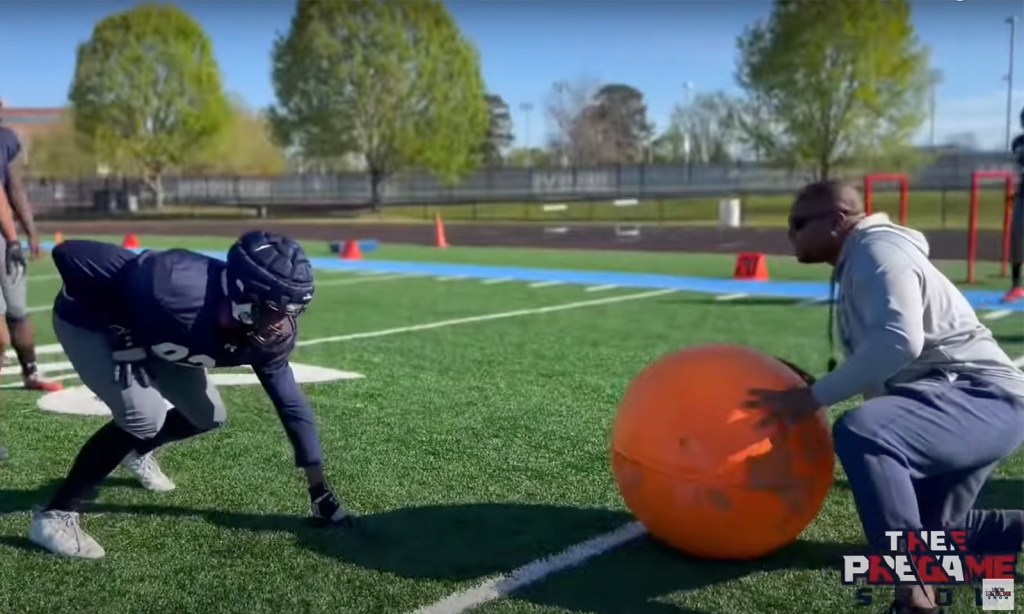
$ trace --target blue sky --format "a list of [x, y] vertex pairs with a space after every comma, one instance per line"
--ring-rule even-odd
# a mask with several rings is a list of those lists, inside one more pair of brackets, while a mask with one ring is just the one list
[[[646, 94], [651, 120], [663, 128], [674, 105], [683, 100], [685, 83], [690, 82], [696, 92], [723, 89], [734, 92], [735, 40], [746, 25], [768, 14], [771, 0], [451, 0], [446, 3], [464, 33], [479, 47], [487, 87], [510, 103], [519, 144], [526, 138], [521, 103], [531, 103], [529, 142], [539, 146], [545, 131], [544, 103], [554, 81], [592, 79], [631, 84]], [[1024, 101], [1024, 0], [917, 0], [912, 2], [917, 35], [933, 52], [933, 65], [945, 76], [938, 90], [935, 126], [938, 141], [957, 133], [973, 132], [983, 147], [1002, 148], [1005, 129], [1006, 81], [1009, 57], [1009, 27], [1004, 21], [1008, 15], [1018, 14], [1012, 128], [1019, 131], [1018, 116]], [[9, 106], [64, 106], [73, 72], [76, 46], [89, 38], [93, 25], [105, 16], [136, 4], [127, 0], [38, 0], [3, 3], [4, 36], [0, 38], [0, 52], [7, 58], [0, 83], [0, 95]], [[294, 4], [292, 0], [215, 0], [179, 2], [204, 28], [211, 38], [227, 89], [241, 96], [250, 106], [263, 107], [275, 101], [270, 78], [270, 48], [275, 36], [287, 29]], [[927, 139], [928, 125], [921, 128], [922, 143]]]

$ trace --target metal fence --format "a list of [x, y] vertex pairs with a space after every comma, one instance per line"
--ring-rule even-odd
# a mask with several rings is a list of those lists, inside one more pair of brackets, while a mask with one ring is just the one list
[[[381, 193], [383, 206], [425, 204], [510, 203], [631, 198], [676, 198], [754, 194], [790, 193], [808, 180], [808, 176], [755, 164], [726, 165], [659, 165], [580, 168], [496, 168], [477, 171], [455, 185], [446, 186], [427, 173], [400, 173], [383, 182]], [[170, 176], [163, 179], [165, 203], [198, 206], [271, 207], [360, 207], [370, 203], [371, 187], [366, 173], [339, 173], [252, 177], [198, 177]], [[39, 211], [110, 210], [149, 206], [154, 198], [139, 180], [86, 179], [60, 180], [31, 179], [30, 196]], [[943, 154], [909, 178], [911, 190], [940, 190], [969, 189], [972, 172], [980, 170], [1016, 170], [1009, 153]], [[895, 187], [882, 184], [874, 188], [882, 192]]]

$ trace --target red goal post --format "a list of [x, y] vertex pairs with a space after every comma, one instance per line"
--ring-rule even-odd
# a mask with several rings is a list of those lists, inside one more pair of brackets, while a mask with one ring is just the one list
[[864, 176], [863, 181], [864, 205], [866, 214], [871, 215], [873, 207], [873, 185], [876, 183], [897, 183], [899, 186], [899, 221], [900, 225], [906, 225], [908, 214], [909, 180], [907, 176], [903, 174], [870, 174]]
[[1001, 180], [1005, 187], [1003, 219], [1003, 232], [1001, 266], [1001, 276], [1007, 276], [1010, 244], [1011, 218], [1015, 177], [1012, 172], [1003, 170], [991, 170], [989, 171], [973, 171], [971, 178], [968, 237], [968, 269], [967, 284], [973, 284], [975, 280], [975, 266], [977, 249], [978, 219], [980, 191], [984, 186], [983, 181], [990, 180]]

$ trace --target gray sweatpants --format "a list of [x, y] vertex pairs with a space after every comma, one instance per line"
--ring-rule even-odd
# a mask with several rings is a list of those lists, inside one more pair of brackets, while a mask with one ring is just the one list
[[998, 463], [1024, 443], [1024, 399], [1014, 397], [990, 383], [966, 376], [951, 382], [941, 374], [915, 383], [891, 388], [886, 396], [875, 397], [840, 417], [833, 427], [835, 450], [846, 473], [869, 545], [879, 550], [889, 551], [885, 530], [967, 530], [972, 545], [979, 550], [1018, 552], [1024, 541], [1024, 510], [973, 510], [980, 491]]
[[27, 313], [27, 275], [24, 270], [13, 276], [7, 274], [6, 255], [3, 249], [0, 249], [0, 317], [5, 317], [10, 320], [19, 320], [24, 319]]
[[54, 315], [53, 324], [56, 336], [83, 384], [108, 406], [118, 427], [140, 439], [151, 439], [159, 432], [163, 425], [170, 404], [201, 432], [223, 425], [226, 418], [226, 409], [216, 388], [207, 376], [205, 369], [182, 366], [156, 358], [151, 359], [145, 364], [152, 377], [152, 385], [146, 388], [135, 382], [124, 390], [115, 378], [115, 365], [109, 340], [105, 334], [74, 326]]
[[1014, 198], [1010, 230], [1011, 240], [1009, 259], [1010, 263], [1024, 264], [1024, 183], [1018, 186]]

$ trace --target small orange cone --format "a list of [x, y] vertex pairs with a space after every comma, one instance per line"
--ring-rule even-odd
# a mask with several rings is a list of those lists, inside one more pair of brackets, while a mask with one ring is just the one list
[[767, 281], [769, 277], [766, 258], [764, 253], [744, 252], [737, 255], [734, 271], [734, 279], [760, 281]]
[[344, 245], [340, 258], [344, 260], [362, 260], [361, 250], [358, 241], [351, 240], [347, 240]]
[[439, 213], [435, 213], [435, 245], [439, 248], [447, 248], [449, 246], [446, 240], [444, 225]]
[[59, 245], [64, 241], [64, 237], [62, 233], [63, 232], [57, 231], [54, 235], [54, 245]]
[[139, 247], [139, 242], [137, 236], [134, 234], [130, 233], [125, 235], [122, 243], [122, 247], [128, 249], [135, 249]]

